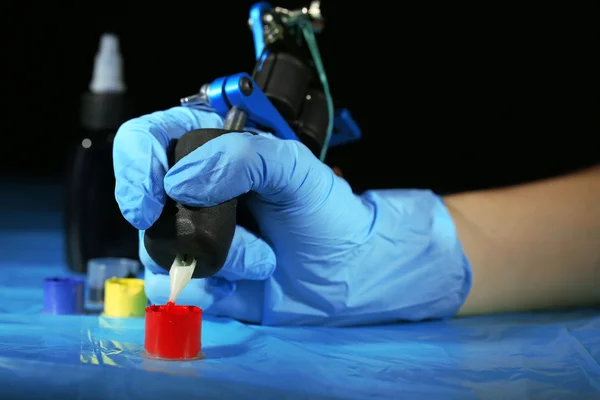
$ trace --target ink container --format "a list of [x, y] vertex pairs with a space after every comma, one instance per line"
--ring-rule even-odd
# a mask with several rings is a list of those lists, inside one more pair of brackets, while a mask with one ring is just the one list
[[84, 280], [79, 278], [71, 278], [54, 277], [50, 278], [46, 278], [44, 282], [43, 305], [43, 312], [48, 314], [67, 315], [75, 315], [84, 313]]
[[188, 361], [203, 359], [201, 336], [202, 330], [202, 309], [196, 306], [176, 305], [170, 303], [166, 305], [153, 305], [146, 308], [145, 328], [144, 357], [152, 359], [178, 361]]
[[138, 259], [138, 231], [123, 218], [115, 198], [115, 181], [112, 152], [114, 136], [122, 124], [135, 116], [131, 97], [127, 92], [124, 77], [124, 64], [118, 36], [111, 33], [105, 33], [101, 37], [94, 63], [92, 77], [88, 90], [82, 94], [79, 127], [70, 149], [70, 164], [65, 191], [64, 218], [66, 260], [68, 268], [77, 273], [87, 274], [88, 260], [95, 258], [112, 257]]
[[105, 291], [105, 283], [108, 279], [115, 278], [134, 278], [140, 267], [139, 261], [126, 258], [96, 258], [90, 259], [87, 263], [87, 307], [91, 309], [101, 309], [104, 303]]
[[144, 282], [142, 279], [130, 278], [112, 278], [105, 281], [104, 311], [102, 315], [106, 317], [115, 318], [133, 318], [144, 317], [145, 311], [148, 301], [145, 292]]

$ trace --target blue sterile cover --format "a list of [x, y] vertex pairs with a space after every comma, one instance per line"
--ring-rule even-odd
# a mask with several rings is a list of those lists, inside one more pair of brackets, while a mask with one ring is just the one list
[[[0, 398], [65, 399], [238, 398], [261, 399], [358, 399], [363, 398], [402, 399], [600, 399], [600, 309], [555, 313], [526, 314], [458, 319], [446, 321], [357, 328], [264, 327], [205, 316], [203, 326], [203, 349], [207, 359], [191, 362], [174, 362], [150, 360], [142, 357], [144, 334], [144, 319], [115, 320], [96, 316], [58, 316], [41, 314], [44, 277], [65, 274], [59, 195], [51, 187], [43, 188], [43, 201], [30, 189], [21, 187], [17, 190], [25, 200], [11, 202], [0, 210]], [[15, 188], [4, 188], [14, 194]]]

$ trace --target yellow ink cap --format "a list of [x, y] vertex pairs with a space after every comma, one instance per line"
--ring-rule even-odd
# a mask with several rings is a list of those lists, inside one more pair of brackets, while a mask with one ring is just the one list
[[112, 278], [105, 281], [104, 316], [109, 317], [125, 318], [132, 317], [144, 317], [145, 313], [145, 309], [148, 301], [144, 289], [144, 282], [142, 279], [128, 278]]

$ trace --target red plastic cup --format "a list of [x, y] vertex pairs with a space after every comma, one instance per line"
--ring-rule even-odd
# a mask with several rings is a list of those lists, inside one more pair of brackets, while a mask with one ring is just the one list
[[202, 358], [201, 345], [202, 309], [195, 306], [182, 306], [170, 304], [160, 306], [153, 305], [146, 308], [145, 329], [145, 350], [148, 356], [155, 358], [174, 360], [186, 360]]

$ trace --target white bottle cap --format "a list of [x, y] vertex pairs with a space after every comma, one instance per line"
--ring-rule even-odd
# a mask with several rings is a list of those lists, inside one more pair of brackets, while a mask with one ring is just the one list
[[113, 34], [103, 34], [100, 41], [100, 45], [97, 54], [96, 53], [92, 79], [89, 88], [92, 93], [122, 93], [126, 91], [126, 86], [124, 82], [122, 60], [119, 47], [119, 40], [117, 36]]

